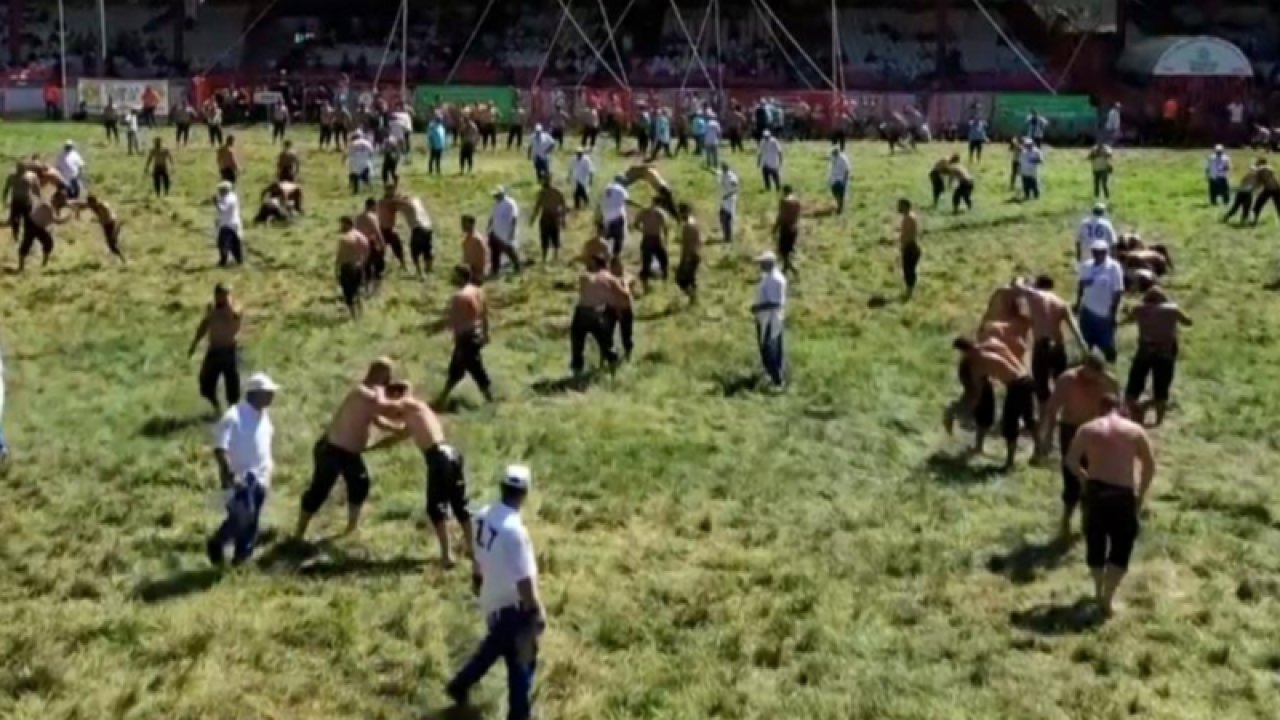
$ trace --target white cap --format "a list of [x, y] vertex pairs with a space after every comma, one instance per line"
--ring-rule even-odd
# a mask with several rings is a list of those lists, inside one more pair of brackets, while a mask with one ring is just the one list
[[220, 181], [217, 186], [217, 190], [220, 192], [227, 192], [231, 191], [233, 187], [232, 183], [225, 181]]
[[532, 481], [532, 474], [530, 468], [524, 465], [508, 465], [503, 474], [500, 483], [503, 487], [526, 491], [530, 488]]
[[767, 138], [771, 137], [771, 132], [767, 129], [762, 132], [762, 137]]
[[539, 133], [542, 132], [543, 128], [541, 124], [535, 124], [534, 131], [535, 133]]
[[69, 139], [64, 142], [64, 147], [69, 149], [75, 147], [75, 142]]
[[775, 253], [771, 251], [766, 251], [757, 257], [757, 262], [762, 263], [776, 263], [777, 259]]
[[1224, 152], [1224, 147], [1222, 144], [1219, 144], [1215, 145], [1214, 150], [1216, 153], [1220, 153]]
[[1108, 251], [1110, 247], [1106, 240], [1100, 239], [1094, 241], [1090, 246], [1090, 250], [1094, 252], [1101, 251]]
[[505, 196], [506, 192], [505, 186], [498, 185], [500, 186], [495, 187], [493, 191], [493, 196], [498, 197]]
[[280, 386], [276, 383], [265, 373], [260, 372], [252, 374], [247, 382], [246, 389], [247, 392], [266, 392], [273, 393], [280, 390]]
[[1092, 210], [1093, 214], [1098, 215], [1105, 215], [1107, 211], [1107, 206], [1103, 203], [1099, 202], [1094, 205]]

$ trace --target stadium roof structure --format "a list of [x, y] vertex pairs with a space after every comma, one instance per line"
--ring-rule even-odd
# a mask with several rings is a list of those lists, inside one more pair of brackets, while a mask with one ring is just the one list
[[1234, 44], [1224, 39], [1211, 36], [1163, 36], [1149, 38], [1130, 44], [1119, 59], [1119, 70], [1137, 75], [1155, 77], [1252, 77], [1254, 73], [1253, 67], [1246, 55]]

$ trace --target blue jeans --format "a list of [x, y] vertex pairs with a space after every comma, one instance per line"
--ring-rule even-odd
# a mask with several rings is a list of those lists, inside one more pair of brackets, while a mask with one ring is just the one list
[[211, 560], [220, 561], [222, 550], [228, 542], [234, 544], [234, 562], [240, 563], [248, 560], [252, 554], [258, 538], [260, 515], [266, 499], [266, 490], [250, 472], [242, 485], [236, 488], [226, 505], [227, 517], [209, 541]]
[[1114, 363], [1117, 356], [1115, 341], [1116, 328], [1113, 319], [1109, 316], [1097, 315], [1082, 307], [1079, 314], [1079, 322], [1081, 334], [1087, 348], [1100, 350], [1109, 363]]
[[478, 648], [448, 685], [448, 692], [456, 700], [462, 700], [500, 658], [506, 663], [508, 677], [508, 720], [527, 720], [531, 717], [532, 695], [537, 661], [538, 639], [541, 629], [536, 613], [509, 607], [492, 614], [488, 619], [488, 631]]
[[534, 156], [533, 163], [536, 177], [538, 181], [541, 181], [544, 176], [550, 176], [550, 164], [548, 159]]
[[847, 187], [846, 182], [833, 182], [830, 186], [832, 195], [837, 204], [837, 214], [843, 213], [845, 202]]
[[719, 212], [719, 219], [722, 232], [726, 244], [732, 244], [733, 240], [733, 234], [734, 218], [733, 214], [722, 208]]
[[720, 163], [718, 149], [718, 142], [707, 144], [704, 149], [705, 157], [705, 167], [712, 169], [717, 169]]
[[776, 333], [766, 335], [764, 326], [757, 322], [757, 330], [758, 342], [762, 363], [769, 378], [776, 385], [783, 385], [785, 377], [785, 357], [784, 330], [780, 327]]

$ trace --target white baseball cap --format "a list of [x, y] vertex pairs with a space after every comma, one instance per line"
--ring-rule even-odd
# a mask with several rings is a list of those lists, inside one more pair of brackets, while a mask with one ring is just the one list
[[226, 181], [220, 181], [217, 186], [217, 190], [220, 192], [228, 192], [232, 190], [233, 186], [230, 182]]
[[1092, 210], [1093, 214], [1098, 215], [1102, 215], [1106, 214], [1107, 210], [1107, 206], [1103, 203], [1099, 202], [1094, 205]]
[[1220, 153], [1224, 152], [1224, 147], [1222, 144], [1219, 144], [1215, 145], [1214, 150], [1216, 153]]
[[265, 392], [274, 393], [280, 391], [280, 386], [271, 379], [266, 373], [260, 372], [252, 374], [246, 383], [246, 392]]
[[1090, 246], [1090, 250], [1094, 252], [1101, 251], [1108, 251], [1110, 247], [1106, 240], [1100, 239], [1094, 241]]
[[766, 251], [757, 257], [757, 262], [762, 263], [776, 263], [777, 258], [774, 252], [770, 251]]
[[500, 197], [505, 196], [506, 192], [505, 186], [498, 185], [500, 186], [495, 187], [493, 191], [493, 197]]
[[526, 491], [530, 488], [532, 481], [532, 474], [530, 468], [524, 465], [514, 464], [506, 467], [501, 479], [500, 484], [505, 487], [513, 489]]

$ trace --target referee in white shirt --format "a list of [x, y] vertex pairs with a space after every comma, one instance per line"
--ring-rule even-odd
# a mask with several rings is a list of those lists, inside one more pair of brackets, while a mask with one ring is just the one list
[[229, 493], [226, 503], [227, 517], [205, 546], [208, 556], [213, 565], [222, 565], [226, 544], [234, 544], [233, 564], [242, 564], [251, 558], [258, 536], [260, 515], [268, 492], [273, 465], [272, 448], [274, 429], [267, 411], [279, 388], [265, 373], [256, 373], [248, 379], [246, 397], [228, 409], [216, 426], [213, 452], [216, 460], [222, 489]]
[[833, 144], [831, 151], [829, 174], [829, 187], [836, 204], [836, 215], [843, 214], [847, 190], [851, 174], [851, 166], [849, 158], [838, 146]]
[[758, 259], [762, 275], [751, 310], [755, 317], [758, 347], [766, 374], [776, 387], [782, 387], [785, 382], [786, 367], [784, 339], [784, 313], [786, 302], [787, 280], [777, 266], [777, 258], [773, 252], [764, 252]]
[[216, 212], [216, 242], [219, 253], [219, 267], [225, 267], [232, 258], [238, 266], [243, 263], [242, 226], [240, 203], [231, 182], [223, 181], [217, 185], [216, 194], [213, 201]]
[[473, 516], [475, 572], [473, 579], [478, 588], [481, 608], [486, 618], [488, 632], [469, 660], [447, 686], [446, 692], [457, 705], [466, 705], [470, 691], [500, 658], [506, 663], [508, 678], [508, 720], [528, 720], [530, 716], [539, 637], [546, 625], [545, 612], [538, 594], [536, 561], [533, 546], [519, 512], [529, 492], [532, 480], [530, 468], [520, 465], [507, 466], [501, 481], [501, 501], [480, 510]]
[[1224, 207], [1230, 204], [1230, 184], [1229, 177], [1232, 170], [1231, 158], [1226, 154], [1223, 145], [1215, 145], [1213, 152], [1208, 158], [1206, 164], [1206, 175], [1208, 182], [1208, 189], [1211, 206], [1217, 206], [1219, 199]]

